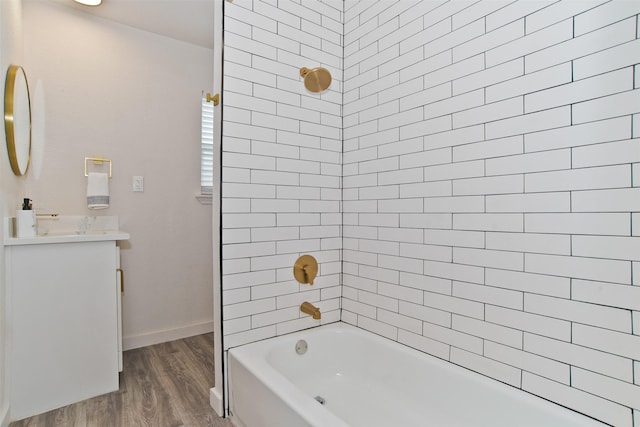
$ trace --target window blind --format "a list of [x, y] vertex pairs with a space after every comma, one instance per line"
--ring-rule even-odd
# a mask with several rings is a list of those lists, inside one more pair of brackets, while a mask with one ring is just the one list
[[207, 102], [206, 93], [202, 92], [201, 106], [202, 104], [201, 113], [201, 190], [202, 194], [212, 194], [213, 184], [213, 109], [214, 107], [212, 102]]

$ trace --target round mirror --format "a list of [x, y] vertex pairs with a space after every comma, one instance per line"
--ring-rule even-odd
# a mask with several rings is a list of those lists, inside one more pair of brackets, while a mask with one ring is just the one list
[[29, 92], [26, 75], [22, 67], [15, 65], [10, 65], [6, 76], [4, 106], [4, 117], [7, 148], [11, 167], [15, 175], [21, 176], [25, 174], [28, 168], [30, 160], [31, 142], [31, 114]]

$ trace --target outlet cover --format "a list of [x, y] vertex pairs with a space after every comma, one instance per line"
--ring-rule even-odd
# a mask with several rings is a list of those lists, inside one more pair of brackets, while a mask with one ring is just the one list
[[133, 191], [136, 192], [143, 192], [144, 190], [144, 180], [143, 176], [133, 176], [132, 185]]

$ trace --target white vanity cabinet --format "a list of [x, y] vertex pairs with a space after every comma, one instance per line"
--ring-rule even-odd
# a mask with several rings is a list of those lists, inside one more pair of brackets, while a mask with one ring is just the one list
[[120, 335], [118, 270], [119, 264], [116, 241], [128, 239], [127, 233], [115, 233], [111, 235], [40, 237], [29, 239], [5, 239], [7, 286], [7, 332], [8, 344], [11, 418], [16, 420], [119, 389], [118, 371], [121, 354]]

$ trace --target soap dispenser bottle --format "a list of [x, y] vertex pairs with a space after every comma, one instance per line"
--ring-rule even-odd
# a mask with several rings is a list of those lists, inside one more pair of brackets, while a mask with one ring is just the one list
[[18, 238], [31, 237], [36, 237], [36, 214], [32, 207], [31, 199], [27, 198], [24, 198], [23, 201], [22, 209], [17, 211], [16, 220], [16, 226], [17, 230], [16, 235]]

